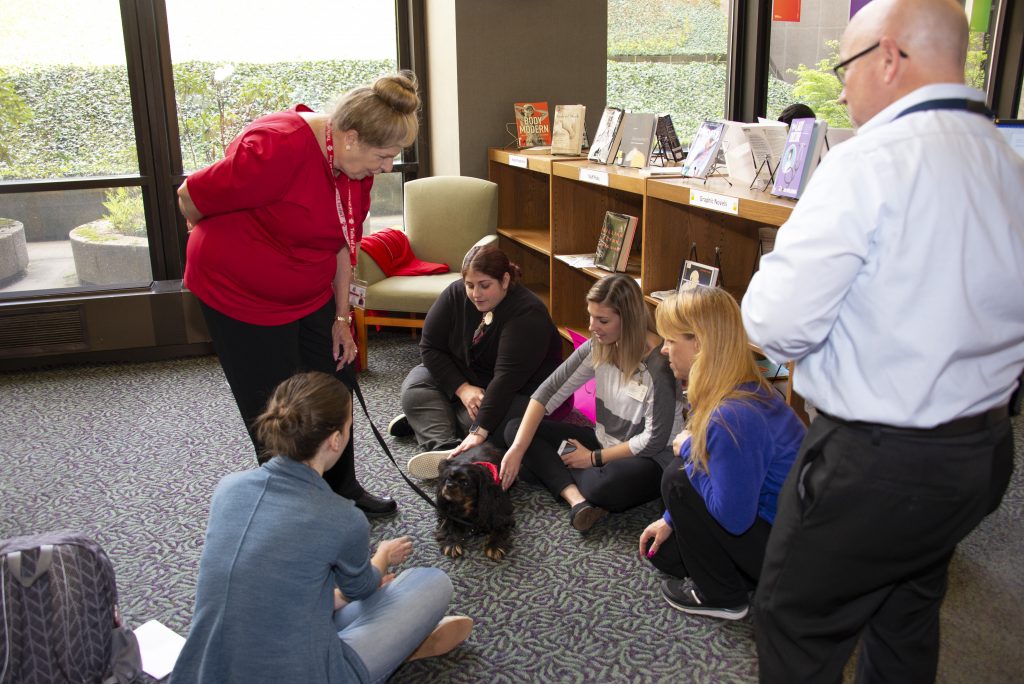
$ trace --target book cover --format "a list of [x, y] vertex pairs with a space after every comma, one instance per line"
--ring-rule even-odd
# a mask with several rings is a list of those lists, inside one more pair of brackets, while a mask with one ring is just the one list
[[789, 132], [776, 173], [772, 194], [784, 197], [797, 198], [805, 166], [808, 160], [808, 152], [811, 145], [814, 129], [814, 118], [798, 118], [791, 122]]
[[584, 144], [585, 113], [587, 108], [579, 103], [575, 105], [556, 105], [551, 140], [551, 153], [555, 155], [580, 155]]
[[690, 177], [705, 178], [709, 172], [717, 156], [722, 139], [725, 124], [718, 121], [704, 121], [700, 125], [690, 146], [688, 154], [683, 164], [683, 175]]
[[799, 118], [792, 121], [786, 143], [776, 173], [776, 178], [772, 193], [778, 196], [796, 199], [801, 195], [820, 158], [822, 143], [827, 126], [826, 122], [808, 118]]
[[680, 271], [680, 276], [677, 291], [682, 292], [701, 286], [713, 287], [717, 284], [719, 271], [717, 267], [712, 266], [689, 260], [685, 260]]
[[606, 107], [603, 113], [588, 155], [589, 160], [604, 164], [608, 163], [615, 151], [617, 138], [620, 128], [620, 124], [624, 113], [622, 109], [615, 107]]
[[682, 147], [670, 115], [668, 114], [661, 114], [657, 116], [656, 131], [656, 138], [660, 147], [660, 153], [664, 158], [666, 163], [679, 161], [684, 158]]
[[637, 223], [637, 217], [615, 212], [607, 211], [605, 216], [596, 251], [594, 261], [595, 266], [613, 272], [625, 270], [628, 260]]
[[762, 124], [744, 124], [741, 128], [748, 142], [755, 166], [762, 173], [766, 173], [766, 169], [761, 168], [766, 159], [773, 169], [777, 167], [784, 152], [788, 137], [788, 127], [782, 122], [767, 122]]
[[514, 104], [519, 148], [525, 148], [551, 144], [551, 129], [548, 102], [523, 102]]
[[623, 117], [621, 124], [621, 133], [619, 145], [614, 155], [614, 163], [620, 166], [636, 168], [647, 166], [653, 146], [656, 122], [656, 115], [649, 113], [626, 112]]

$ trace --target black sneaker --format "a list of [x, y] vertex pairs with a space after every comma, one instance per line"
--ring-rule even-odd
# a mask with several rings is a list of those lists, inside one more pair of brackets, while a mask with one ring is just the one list
[[413, 435], [413, 431], [405, 415], [406, 414], [400, 414], [391, 420], [387, 427], [387, 432], [394, 437], [407, 437]]
[[678, 610], [690, 614], [714, 617], [730, 620], [738, 620], [746, 617], [749, 611], [748, 603], [730, 607], [707, 605], [695, 585], [680, 579], [670, 578], [662, 582], [662, 593], [669, 605]]

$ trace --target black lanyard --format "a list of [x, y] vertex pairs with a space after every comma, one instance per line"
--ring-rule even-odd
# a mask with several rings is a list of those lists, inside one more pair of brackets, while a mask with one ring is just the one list
[[941, 110], [958, 110], [980, 115], [984, 116], [990, 120], [995, 118], [994, 113], [986, 107], [984, 103], [978, 101], [961, 98], [951, 98], [947, 99], [941, 99], [929, 100], [912, 106], [904, 110], [897, 115], [894, 120], [909, 114], [922, 111]]

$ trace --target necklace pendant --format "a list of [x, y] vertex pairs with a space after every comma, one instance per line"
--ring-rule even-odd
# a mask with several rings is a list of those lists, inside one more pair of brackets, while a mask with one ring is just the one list
[[493, 321], [493, 311], [487, 311], [483, 317], [483, 322], [485, 326], [489, 326]]

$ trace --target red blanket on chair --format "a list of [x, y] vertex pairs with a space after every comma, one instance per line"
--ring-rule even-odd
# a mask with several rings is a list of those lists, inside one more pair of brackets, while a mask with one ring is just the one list
[[413, 253], [407, 237], [403, 231], [393, 228], [387, 228], [363, 237], [361, 244], [362, 249], [377, 263], [387, 277], [402, 275], [425, 275], [446, 273], [450, 270], [446, 264], [428, 262], [418, 259]]

